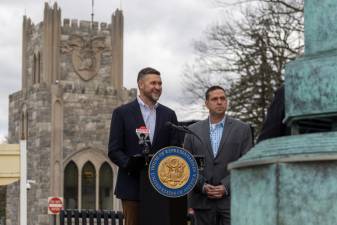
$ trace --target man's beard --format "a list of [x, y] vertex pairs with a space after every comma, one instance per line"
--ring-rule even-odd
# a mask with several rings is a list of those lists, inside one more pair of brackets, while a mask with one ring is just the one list
[[156, 102], [159, 100], [160, 96], [160, 94], [155, 94], [153, 93], [150, 95], [152, 100]]
[[157, 94], [153, 93], [144, 93], [144, 96], [153, 102], [157, 102], [159, 99], [161, 95], [161, 93]]

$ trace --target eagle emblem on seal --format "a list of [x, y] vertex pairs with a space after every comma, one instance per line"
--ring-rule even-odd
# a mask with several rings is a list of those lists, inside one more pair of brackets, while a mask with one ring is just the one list
[[155, 190], [160, 194], [164, 196], [172, 198], [176, 198], [187, 194], [193, 189], [197, 182], [198, 178], [198, 166], [196, 161], [191, 153], [184, 149], [176, 146], [170, 146], [165, 148], [161, 149], [153, 155], [151, 160], [148, 166], [148, 174], [150, 182]]
[[186, 184], [188, 180], [190, 175], [190, 171], [187, 163], [183, 158], [176, 156], [170, 156], [166, 158], [159, 164], [158, 173], [159, 171], [159, 178], [162, 183], [171, 188], [179, 188]]

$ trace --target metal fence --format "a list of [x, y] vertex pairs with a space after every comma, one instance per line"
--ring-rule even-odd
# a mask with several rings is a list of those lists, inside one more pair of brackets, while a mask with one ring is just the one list
[[62, 210], [60, 216], [60, 224], [63, 225], [117, 225], [123, 225], [124, 215], [120, 212], [118, 212], [107, 210], [98, 211], [94, 210]]
[[[122, 212], [118, 211], [104, 210], [100, 211], [92, 210], [62, 210], [60, 214], [60, 225], [123, 225], [124, 223], [124, 216]], [[195, 220], [193, 215], [188, 213], [187, 218], [187, 224], [190, 225], [195, 225]]]

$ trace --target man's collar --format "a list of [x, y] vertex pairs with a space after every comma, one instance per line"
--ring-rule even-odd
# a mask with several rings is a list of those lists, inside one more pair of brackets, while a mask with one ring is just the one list
[[221, 121], [215, 124], [212, 124], [209, 116], [209, 122], [210, 126], [214, 126], [214, 127], [218, 125], [222, 125], [220, 126], [224, 127], [225, 120], [226, 118], [226, 114]]
[[[151, 109], [152, 108], [144, 103], [144, 101], [139, 97], [141, 96], [137, 96], [137, 100], [140, 105], [144, 107], [149, 108]], [[158, 107], [159, 103], [157, 101], [153, 108], [154, 109], [156, 109]]]

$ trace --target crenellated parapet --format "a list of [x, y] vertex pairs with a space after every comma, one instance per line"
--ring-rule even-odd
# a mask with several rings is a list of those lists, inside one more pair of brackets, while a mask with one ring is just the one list
[[37, 24], [33, 24], [30, 18], [24, 16], [23, 22], [22, 83], [22, 89], [26, 89], [30, 86], [40, 83], [45, 83], [49, 86], [57, 81], [61, 80], [75, 82], [93, 83], [96, 85], [103, 83], [110, 85], [117, 90], [123, 90], [123, 16], [122, 11], [117, 9], [112, 16], [111, 23], [102, 22], [71, 19], [66, 18], [61, 21], [61, 11], [56, 2], [52, 7], [47, 3], [45, 3], [43, 21]]
[[94, 21], [92, 24], [91, 21], [84, 20], [80, 20], [74, 19], [64, 18], [63, 21], [63, 23], [61, 27], [62, 31], [62, 33], [75, 32], [85, 32], [92, 33], [92, 32], [96, 34], [100, 32], [101, 31], [109, 31], [109, 30], [111, 26], [112, 25], [105, 22], [98, 23], [100, 22]]

